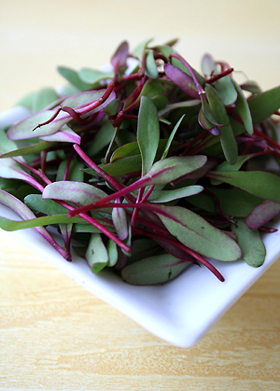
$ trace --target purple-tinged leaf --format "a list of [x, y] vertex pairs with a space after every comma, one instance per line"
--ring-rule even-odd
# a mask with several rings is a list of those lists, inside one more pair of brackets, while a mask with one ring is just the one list
[[161, 160], [155, 163], [144, 177], [142, 177], [142, 180], [145, 181], [145, 186], [156, 184], [166, 184], [171, 182], [180, 177], [198, 169], [204, 166], [207, 161], [207, 157], [203, 155], [198, 155], [196, 156], [176, 157], [172, 157]]
[[185, 208], [177, 206], [168, 206], [158, 205], [154, 211], [171, 234], [177, 238], [182, 243], [186, 246], [203, 255], [212, 258], [223, 261], [233, 261], [239, 259], [242, 255], [241, 251], [237, 243], [222, 231], [209, 224], [204, 218]]
[[245, 224], [251, 229], [257, 229], [263, 226], [263, 225], [267, 223], [275, 217], [280, 213], [280, 203], [278, 202], [268, 200], [264, 200], [264, 201], [253, 209], [250, 213], [245, 220]]
[[209, 131], [215, 128], [216, 126], [216, 125], [210, 122], [206, 117], [203, 111], [203, 109], [201, 106], [198, 117], [198, 121], [202, 128]]
[[[20, 217], [24, 220], [36, 219], [36, 217], [32, 211], [22, 202], [12, 195], [0, 189], [0, 203], [5, 206], [17, 213]], [[71, 260], [71, 257], [69, 253], [61, 248], [56, 242], [47, 230], [43, 227], [34, 227], [35, 231], [38, 233], [48, 242], [67, 260]]]
[[[129, 234], [127, 218], [126, 213], [124, 208], [117, 208], [117, 207], [112, 209], [112, 219], [117, 235], [121, 241], [122, 240], [128, 239], [127, 238]], [[121, 200], [117, 198], [116, 202], [121, 202]]]
[[168, 77], [171, 80], [184, 92], [188, 95], [196, 99], [199, 99], [199, 95], [197, 89], [197, 88], [192, 78], [184, 72], [178, 68], [170, 64], [165, 64], [164, 69], [165, 73]]
[[67, 223], [65, 224], [59, 224], [60, 231], [63, 239], [65, 249], [69, 252], [70, 252], [71, 238], [72, 237], [73, 225], [72, 223]]
[[50, 184], [46, 186], [43, 192], [42, 197], [43, 199], [47, 198], [73, 202], [82, 205], [86, 205], [90, 203], [101, 199], [107, 196], [105, 192], [94, 186], [85, 183], [70, 181], [59, 181]]
[[123, 268], [121, 273], [123, 278], [127, 283], [135, 285], [150, 285], [161, 284], [171, 280], [178, 276], [184, 269], [189, 266], [189, 262], [185, 262], [184, 260], [179, 260], [171, 255], [169, 254], [165, 254], [161, 255], [158, 255], [143, 259], [139, 261], [133, 263]]
[[69, 215], [75, 216], [74, 215], [85, 212], [92, 209], [97, 209], [101, 206], [111, 201], [126, 195], [143, 187], [158, 184], [167, 184], [178, 178], [203, 166], [207, 162], [207, 157], [202, 155], [197, 156], [177, 157], [172, 157], [161, 160], [155, 163], [148, 172], [147, 174], [142, 177], [137, 181], [126, 187], [121, 189], [115, 193], [109, 195], [100, 200], [92, 202], [87, 205], [81, 207], [69, 212]]
[[29, 174], [22, 169], [21, 165], [12, 158], [7, 158], [3, 159], [0, 159], [0, 178], [4, 178], [19, 179], [24, 181], [28, 183], [37, 189], [41, 190], [42, 189], [42, 185], [41, 185]]
[[127, 66], [127, 60], [129, 52], [129, 47], [127, 42], [125, 41], [121, 43], [114, 54], [111, 59], [111, 63], [114, 68], [115, 73], [117, 73], [123, 68]]
[[210, 84], [206, 84], [205, 88], [211, 110], [213, 113], [214, 117], [219, 124], [223, 124], [225, 125], [220, 127], [220, 140], [221, 144], [226, 160], [231, 164], [235, 164], [237, 159], [238, 154], [237, 145], [229, 119], [224, 105], [217, 92]]
[[58, 114], [58, 115], [53, 121], [34, 130], [38, 125], [47, 121], [51, 119], [55, 112], [55, 110], [47, 110], [42, 112], [37, 113], [21, 121], [10, 128], [7, 133], [7, 137], [11, 140], [17, 140], [28, 139], [37, 137], [46, 136], [53, 134], [60, 130], [62, 126], [69, 122], [71, 119], [70, 115], [62, 112]]
[[245, 81], [247, 82], [241, 84], [240, 87], [244, 90], [257, 95], [261, 93], [262, 91], [258, 84], [254, 81], [250, 80]]
[[74, 109], [78, 109], [88, 105], [93, 102], [101, 98], [104, 94], [106, 90], [104, 89], [100, 89], [102, 90], [87, 91], [76, 94], [71, 96], [67, 98], [63, 101], [61, 106], [65, 106], [70, 107]]
[[201, 94], [201, 101], [202, 105], [201, 109], [204, 115], [210, 124], [209, 124], [209, 129], [211, 129], [210, 125], [211, 123], [213, 126], [211, 127], [218, 126], [224, 126], [224, 124], [220, 119], [220, 122], [217, 121], [208, 102], [206, 97], [204, 93], [202, 96]]
[[163, 239], [162, 240], [156, 239], [155, 240], [156, 244], [157, 243], [171, 255], [179, 259], [182, 259], [187, 262], [196, 262], [196, 261], [192, 256], [188, 254], [180, 248], [170, 243]]
[[81, 141], [81, 137], [79, 135], [69, 128], [65, 129], [62, 129], [59, 131], [51, 135], [47, 136], [41, 136], [40, 139], [50, 142], [66, 142], [80, 145]]

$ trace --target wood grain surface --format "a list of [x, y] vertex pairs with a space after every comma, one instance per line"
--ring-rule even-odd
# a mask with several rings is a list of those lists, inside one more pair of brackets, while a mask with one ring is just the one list
[[31, 390], [35, 389], [54, 390], [228, 390], [280, 390], [279, 360], [280, 356], [280, 291], [279, 287], [280, 271], [280, 261], [276, 262], [269, 270], [228, 312], [198, 344], [191, 348], [185, 349], [174, 347], [156, 338], [119, 312], [87, 292], [67, 277], [25, 249], [1, 232], [0, 237], [0, 390]]
[[[92, 390], [96, 391], [117, 390], [182, 390], [279, 391], [280, 387], [280, 261], [279, 259], [224, 316], [198, 344], [188, 349], [174, 347], [153, 336], [124, 315], [90, 294], [67, 277], [0, 232], [0, 390]], [[236, 71], [243, 70], [249, 78], [258, 80], [263, 90], [280, 84], [280, 23], [280, 2], [276, 0], [237, 0], [233, 2], [218, 0], [207, 1], [127, 0], [79, 1], [1, 0], [0, 8], [0, 111], [6, 110], [25, 94], [41, 87], [58, 85], [64, 83], [56, 71], [56, 65], [64, 65], [79, 69], [84, 66], [96, 68], [107, 62], [121, 40], [128, 39], [132, 46], [149, 37], [154, 37], [157, 44], [179, 36], [178, 50], [198, 69], [202, 53], [211, 52], [215, 58], [229, 61]], [[243, 73], [236, 72], [237, 77], [245, 77]]]

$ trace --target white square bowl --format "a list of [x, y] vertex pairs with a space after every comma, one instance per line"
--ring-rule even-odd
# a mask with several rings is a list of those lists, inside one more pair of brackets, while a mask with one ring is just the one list
[[[31, 229], [8, 233], [24, 246], [61, 271], [90, 292], [122, 312], [155, 335], [176, 346], [183, 347], [190, 347], [200, 340], [213, 324], [228, 310], [277, 259], [280, 255], [280, 232], [269, 234], [263, 236], [267, 253], [264, 265], [258, 268], [252, 268], [243, 261], [229, 262], [212, 261], [213, 265], [221, 272], [226, 281], [222, 283], [205, 268], [192, 265], [181, 275], [176, 279], [162, 286], [148, 286], [140, 287], [127, 284], [109, 270], [105, 270], [97, 275], [93, 274], [85, 260], [73, 254], [73, 262], [68, 262], [49, 245], [41, 236]], [[17, 107], [0, 115], [0, 127], [8, 123], [13, 119], [18, 120], [27, 114], [24, 109]], [[0, 215], [9, 218], [19, 220], [18, 216], [0, 204]], [[280, 229], [280, 221], [275, 221], [274, 227]]]

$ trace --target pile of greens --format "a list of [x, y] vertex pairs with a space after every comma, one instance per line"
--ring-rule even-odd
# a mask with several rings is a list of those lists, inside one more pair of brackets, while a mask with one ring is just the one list
[[[164, 283], [175, 278], [191, 264], [204, 265], [222, 281], [223, 277], [208, 259], [235, 261], [241, 258], [253, 267], [260, 267], [265, 259], [265, 251], [260, 232], [275, 232], [268, 224], [280, 211], [280, 146], [277, 140], [277, 123], [280, 105], [280, 86], [263, 92], [255, 82], [248, 80], [240, 85], [234, 80], [234, 70], [225, 62], [215, 61], [209, 54], [202, 58], [202, 74], [198, 73], [174, 48], [175, 41], [153, 47], [148, 39], [131, 52], [127, 42], [121, 43], [112, 57], [110, 69], [105, 71], [84, 68], [77, 72], [69, 68], [59, 66], [58, 71], [70, 84], [58, 90], [45, 88], [24, 98], [19, 103], [30, 110], [30, 116], [0, 132], [0, 203], [15, 211], [23, 220], [18, 222], [0, 216], [0, 228], [10, 231], [32, 227], [69, 262], [73, 250], [86, 259], [92, 271], [96, 273], [108, 266], [129, 283], [139, 285]], [[63, 240], [63, 245], [59, 244], [53, 233], [54, 228]]]

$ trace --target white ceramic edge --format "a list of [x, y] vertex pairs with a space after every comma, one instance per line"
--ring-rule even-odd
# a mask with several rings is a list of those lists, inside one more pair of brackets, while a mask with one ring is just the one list
[[[155, 335], [172, 344], [181, 347], [190, 347], [200, 340], [214, 323], [223, 315], [276, 260], [280, 256], [279, 233], [265, 235], [264, 239], [267, 250], [267, 255], [265, 263], [262, 267], [255, 269], [247, 265], [242, 261], [229, 263], [214, 261], [214, 264], [224, 276], [226, 281], [222, 284], [207, 269], [192, 266], [176, 280], [162, 286], [137, 287], [126, 284], [117, 277], [109, 272], [105, 271], [98, 275], [92, 274], [86, 262], [75, 255], [72, 264], [66, 261], [39, 235], [33, 230], [28, 230], [7, 233], [34, 253], [61, 271], [87, 290], [122, 312]], [[14, 213], [0, 205], [0, 215], [14, 219], [18, 219]], [[20, 108], [16, 108], [18, 117], [27, 115]], [[5, 114], [0, 114], [0, 128], [5, 121]], [[276, 224], [280, 230], [280, 223]]]

